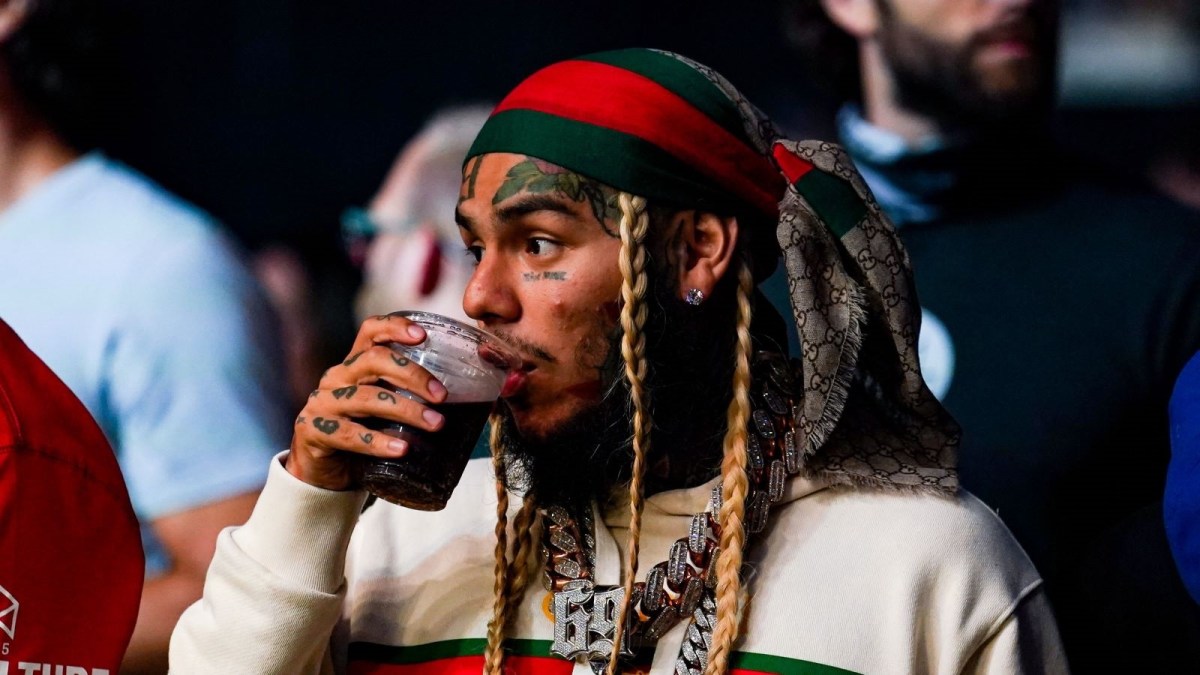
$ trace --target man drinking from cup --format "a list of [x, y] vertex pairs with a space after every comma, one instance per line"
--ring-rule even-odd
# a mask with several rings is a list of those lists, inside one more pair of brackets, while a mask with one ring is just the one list
[[[519, 355], [491, 418], [492, 460], [471, 462], [445, 509], [426, 513], [368, 499], [357, 478], [364, 456], [404, 461], [408, 443], [360, 424], [363, 418], [385, 418], [437, 434], [447, 422], [435, 409], [451, 395], [441, 381], [387, 345], [421, 346], [428, 332], [398, 314], [367, 319], [347, 360], [329, 369], [298, 418], [291, 450], [277, 459], [257, 510], [245, 526], [223, 533], [203, 600], [186, 613], [172, 644], [173, 672], [387, 673], [473, 670], [527, 672], [783, 673], [1062, 672], [1058, 636], [1036, 572], [996, 516], [958, 486], [954, 461], [959, 429], [924, 386], [915, 357], [919, 315], [906, 253], [840, 147], [785, 139], [720, 75], [677, 54], [639, 49], [590, 55], [551, 65], [519, 84], [497, 107], [466, 158], [457, 216], [466, 249], [478, 263], [463, 300], [467, 314]], [[788, 360], [783, 322], [755, 288], [783, 256], [803, 352]], [[398, 387], [425, 401], [389, 395]]]

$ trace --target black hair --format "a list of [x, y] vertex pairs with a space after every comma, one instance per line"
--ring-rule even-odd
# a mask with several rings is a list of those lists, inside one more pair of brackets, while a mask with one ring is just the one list
[[96, 143], [101, 123], [109, 112], [109, 96], [115, 89], [112, 31], [114, 18], [108, 10], [109, 3], [85, 0], [30, 0], [27, 17], [0, 46], [5, 67], [18, 94], [34, 113], [46, 120], [65, 141], [79, 149], [85, 149]]
[[[647, 243], [647, 318], [645, 330], [648, 371], [645, 383], [653, 403], [650, 465], [668, 466], [667, 475], [648, 475], [645, 480], [649, 492], [699, 485], [720, 472], [727, 413], [731, 398], [736, 341], [737, 273], [725, 275], [700, 306], [687, 306], [680, 298], [678, 282], [663, 252], [667, 242], [660, 238], [677, 212], [674, 206], [648, 205], [651, 237]], [[501, 405], [503, 447], [510, 453], [510, 486], [522, 492], [530, 489], [549, 503], [581, 505], [594, 498], [602, 502], [612, 496], [613, 487], [627, 483], [633, 463], [631, 402], [628, 382], [622, 375], [619, 327], [608, 337], [607, 361], [599, 367], [608, 389], [600, 402], [545, 439], [522, 438], [508, 409]], [[786, 328], [780, 315], [761, 294], [754, 294], [751, 332], [756, 347], [786, 352]], [[740, 237], [734, 259], [746, 255], [746, 241]], [[578, 479], [581, 475], [591, 477], [586, 490]]]

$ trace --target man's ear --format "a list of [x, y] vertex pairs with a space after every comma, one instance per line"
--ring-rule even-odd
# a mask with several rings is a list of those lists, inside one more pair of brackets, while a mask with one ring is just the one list
[[27, 18], [30, 7], [30, 0], [0, 0], [0, 43], [6, 42], [21, 26]]
[[859, 40], [867, 39], [873, 37], [878, 28], [879, 14], [878, 0], [821, 0], [822, 7], [833, 23], [853, 37]]
[[678, 294], [682, 301], [691, 289], [698, 289], [706, 296], [710, 296], [718, 282], [730, 269], [737, 241], [739, 226], [736, 217], [727, 217], [699, 211], [679, 213], [679, 229], [674, 240], [674, 256], [678, 262], [677, 266]]

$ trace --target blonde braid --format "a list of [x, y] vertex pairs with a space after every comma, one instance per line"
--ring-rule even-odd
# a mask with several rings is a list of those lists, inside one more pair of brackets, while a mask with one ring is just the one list
[[508, 584], [507, 539], [507, 520], [508, 498], [506, 484], [506, 472], [500, 431], [501, 423], [499, 415], [493, 414], [490, 419], [490, 443], [492, 455], [492, 464], [496, 478], [497, 514], [494, 576], [493, 607], [493, 616], [488, 625], [486, 654], [485, 659], [485, 673], [492, 675], [501, 675], [504, 656], [503, 648], [505, 627], [508, 620], [508, 604], [506, 593]]
[[649, 224], [645, 199], [620, 192], [618, 199], [621, 215], [620, 227], [621, 245], [619, 263], [623, 281], [621, 291], [622, 306], [620, 318], [623, 334], [621, 348], [633, 409], [633, 464], [629, 490], [630, 519], [627, 572], [623, 585], [624, 597], [617, 614], [607, 675], [616, 675], [626, 619], [631, 605], [634, 581], [638, 570], [641, 519], [644, 501], [643, 488], [644, 467], [650, 444], [649, 394], [645, 387], [648, 368], [645, 352], [645, 336], [643, 331], [647, 314], [645, 298], [647, 286], [645, 238]]
[[751, 341], [749, 329], [751, 318], [750, 296], [753, 288], [753, 280], [748, 263], [742, 259], [739, 270], [738, 287], [737, 339], [733, 385], [733, 396], [728, 411], [722, 468], [722, 504], [719, 515], [721, 532], [720, 551], [717, 566], [717, 583], [716, 592], [717, 616], [705, 675], [722, 675], [727, 672], [729, 659], [738, 629], [738, 604], [741, 584], [740, 571], [743, 562], [745, 501], [748, 492], [747, 459], [747, 425], [750, 412], [749, 398]]
[[506, 604], [505, 615], [510, 622], [514, 617], [528, 585], [530, 574], [528, 559], [536, 544], [536, 527], [538, 522], [536, 500], [530, 491], [524, 498], [522, 506], [513, 521], [513, 529], [517, 538], [514, 547], [513, 557], [509, 564], [509, 568], [506, 579], [507, 587], [505, 591]]

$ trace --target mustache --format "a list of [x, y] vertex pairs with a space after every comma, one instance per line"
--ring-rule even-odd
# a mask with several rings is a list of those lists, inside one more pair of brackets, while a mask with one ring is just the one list
[[980, 45], [1016, 39], [1026, 42], [1032, 45], [1039, 45], [1045, 41], [1045, 27], [1040, 25], [1038, 21], [1028, 14], [1022, 14], [1005, 20], [998, 24], [982, 30], [973, 36], [972, 41], [975, 45]]
[[507, 345], [522, 353], [531, 355], [538, 359], [548, 363], [557, 363], [557, 359], [544, 348], [530, 341], [523, 339], [504, 331], [498, 330], [491, 330], [492, 334], [496, 336]]

